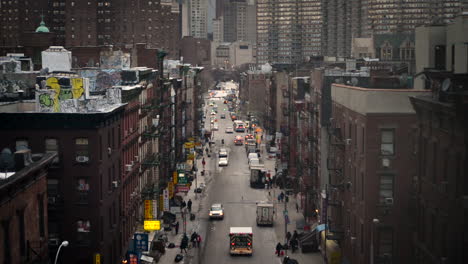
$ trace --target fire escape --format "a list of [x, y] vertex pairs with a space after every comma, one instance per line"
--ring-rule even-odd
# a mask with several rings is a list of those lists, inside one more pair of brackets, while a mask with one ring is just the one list
[[339, 240], [343, 239], [344, 233], [343, 217], [344, 213], [344, 202], [346, 183], [345, 184], [343, 169], [344, 169], [345, 145], [341, 129], [333, 119], [330, 119], [330, 123], [328, 129], [329, 145], [327, 161], [327, 167], [329, 174], [329, 184], [327, 187], [327, 208], [322, 209], [324, 214], [325, 212], [324, 220], [327, 224], [326, 235], [329, 240]]

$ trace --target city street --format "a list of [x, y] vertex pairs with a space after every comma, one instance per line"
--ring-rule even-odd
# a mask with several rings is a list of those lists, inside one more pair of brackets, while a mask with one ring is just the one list
[[[214, 133], [215, 145], [211, 159], [217, 164], [217, 152], [219, 148], [223, 147], [227, 148], [229, 155], [229, 165], [226, 167], [216, 167], [213, 177], [213, 181], [207, 189], [206, 210], [205, 215], [201, 212], [201, 221], [205, 223], [208, 231], [205, 246], [200, 263], [275, 263], [280, 261], [274, 254], [276, 242], [278, 242], [273, 227], [256, 227], [256, 202], [260, 201], [264, 201], [268, 199], [268, 194], [266, 190], [262, 189], [252, 189], [249, 185], [249, 171], [245, 149], [243, 146], [238, 146], [234, 145], [234, 139], [236, 135], [245, 135], [245, 133], [239, 133], [235, 132], [231, 134], [225, 133], [225, 127], [232, 126], [232, 122], [229, 116], [229, 112], [223, 110], [228, 107], [221, 101], [216, 101], [218, 105], [218, 114], [215, 116], [218, 118], [219, 130]], [[230, 256], [228, 251], [229, 247], [229, 227], [252, 227], [254, 235], [253, 238], [254, 252], [252, 256]], [[213, 203], [223, 203], [225, 210], [225, 216], [224, 220], [216, 220], [210, 221], [208, 218], [208, 208]], [[205, 124], [209, 127], [210, 122], [209, 115], [211, 107], [208, 107], [209, 110]], [[219, 119], [221, 113], [226, 113], [226, 119]], [[224, 146], [221, 145], [221, 139], [224, 139]]]

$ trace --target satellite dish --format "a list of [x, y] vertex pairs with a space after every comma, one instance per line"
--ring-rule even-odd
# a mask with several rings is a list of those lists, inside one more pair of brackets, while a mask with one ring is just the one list
[[10, 171], [14, 170], [15, 163], [14, 162], [14, 157], [10, 149], [8, 148], [4, 148], [1, 153], [0, 156], [0, 171]]
[[451, 80], [448, 78], [447, 78], [443, 81], [441, 89], [443, 92], [447, 92], [449, 89], [451, 85]]
[[355, 86], [358, 84], [358, 79], [356, 77], [352, 77], [351, 82], [352, 85]]

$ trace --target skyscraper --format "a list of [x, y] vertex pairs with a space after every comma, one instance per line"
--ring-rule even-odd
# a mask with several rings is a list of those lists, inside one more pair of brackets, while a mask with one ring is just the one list
[[468, 6], [465, 0], [408, 0], [404, 1], [398, 0], [321, 0], [323, 20], [322, 35], [322, 55], [337, 57], [349, 57], [351, 53], [351, 46], [352, 38], [369, 37], [375, 34], [402, 33], [413, 32], [416, 26], [426, 25], [434, 23], [439, 24], [447, 24], [453, 22], [454, 18], [463, 11], [462, 10]]
[[206, 39], [207, 37], [208, 29], [207, 25], [208, 21], [208, 0], [185, 0], [182, 5], [183, 10], [182, 13], [183, 26], [182, 27], [182, 36], [191, 36], [195, 38], [201, 38]]
[[321, 25], [322, 21], [321, 8], [321, 0], [279, 0], [275, 1], [263, 0], [257, 0], [257, 62], [263, 64], [267, 62], [272, 63], [299, 63], [304, 61], [313, 56], [319, 55], [321, 51]]

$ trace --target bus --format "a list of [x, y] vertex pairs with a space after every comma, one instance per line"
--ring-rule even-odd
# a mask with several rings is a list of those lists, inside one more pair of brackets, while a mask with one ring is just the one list
[[230, 255], [252, 255], [253, 251], [253, 234], [252, 227], [230, 227], [230, 231], [229, 235], [230, 239]]

